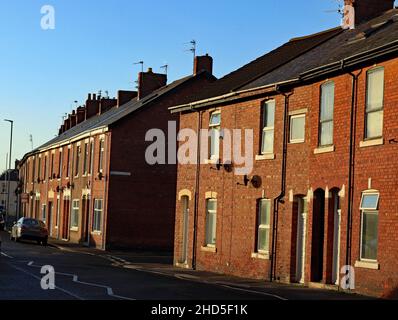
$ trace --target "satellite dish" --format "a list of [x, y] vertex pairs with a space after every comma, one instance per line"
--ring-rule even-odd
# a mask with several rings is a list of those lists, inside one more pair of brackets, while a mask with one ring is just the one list
[[261, 187], [262, 185], [262, 178], [260, 176], [256, 175], [251, 179], [251, 183], [253, 187], [257, 189]]

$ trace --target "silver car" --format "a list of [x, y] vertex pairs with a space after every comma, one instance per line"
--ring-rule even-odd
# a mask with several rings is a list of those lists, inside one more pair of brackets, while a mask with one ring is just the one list
[[47, 245], [48, 239], [48, 231], [45, 223], [39, 220], [30, 218], [22, 218], [16, 222], [12, 228], [10, 239], [17, 242], [20, 240], [32, 240], [36, 241], [40, 244]]

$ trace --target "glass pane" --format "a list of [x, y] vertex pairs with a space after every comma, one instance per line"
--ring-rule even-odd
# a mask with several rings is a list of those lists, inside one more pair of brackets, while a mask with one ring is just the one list
[[268, 200], [261, 200], [260, 203], [260, 212], [259, 221], [259, 225], [270, 225], [270, 216], [271, 202]]
[[274, 127], [275, 111], [275, 101], [269, 101], [265, 103], [263, 113], [264, 113], [263, 116], [264, 117], [263, 122], [263, 127]]
[[305, 136], [305, 118], [304, 116], [302, 117], [295, 117], [291, 118], [291, 140], [304, 140]]
[[370, 194], [366, 195], [367, 194], [363, 195], [361, 206], [361, 209], [367, 209], [374, 210], [378, 209], [379, 195], [377, 194]]
[[383, 111], [379, 111], [377, 112], [368, 113], [367, 115], [366, 128], [366, 137], [368, 138], [381, 137], [383, 134]]
[[263, 131], [262, 144], [262, 153], [271, 153], [273, 152], [274, 140], [274, 131], [272, 130], [265, 130]]
[[213, 125], [217, 126], [221, 125], [221, 113], [215, 113], [211, 115], [210, 122], [210, 126], [215, 126]]
[[322, 86], [321, 93], [321, 113], [320, 117], [321, 121], [329, 120], [333, 120], [334, 104], [334, 83], [332, 82], [326, 84]]
[[328, 145], [332, 145], [333, 143], [333, 121], [329, 121], [331, 122], [326, 122], [321, 124], [320, 141], [320, 145], [323, 146]]
[[384, 85], [384, 69], [378, 69], [372, 71], [368, 73], [367, 92], [367, 111], [375, 110], [379, 109], [383, 107]]
[[259, 229], [258, 238], [258, 250], [268, 252], [269, 250], [269, 229]]
[[220, 130], [218, 129], [212, 129], [210, 135], [210, 157], [218, 157], [219, 155], [220, 136]]
[[211, 244], [212, 245], [216, 244], [216, 214], [210, 213], [208, 213], [207, 218], [207, 226], [206, 230], [207, 230], [206, 234], [207, 234], [206, 240], [207, 244]]
[[207, 205], [207, 210], [209, 210], [216, 211], [217, 209], [217, 201], [215, 200], [208, 200]]
[[366, 259], [373, 260], [377, 260], [378, 233], [378, 215], [374, 213], [369, 213], [363, 212], [363, 219], [362, 242], [362, 253], [361, 258]]

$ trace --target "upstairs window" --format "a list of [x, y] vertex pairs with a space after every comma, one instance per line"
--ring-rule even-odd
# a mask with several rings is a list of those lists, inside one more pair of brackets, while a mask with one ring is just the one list
[[329, 82], [321, 86], [321, 102], [320, 113], [319, 136], [319, 146], [328, 146], [333, 145], [334, 118], [334, 104], [335, 86], [334, 82]]
[[263, 106], [262, 115], [262, 129], [261, 150], [261, 154], [269, 154], [274, 152], [274, 132], [275, 110], [275, 100], [270, 100], [265, 102]]
[[75, 165], [75, 176], [79, 176], [80, 162], [81, 151], [81, 147], [79, 146], [77, 146], [76, 149], [75, 162], [76, 160]]
[[84, 155], [83, 168], [83, 175], [87, 175], [88, 171], [89, 152], [89, 144], [87, 143], [85, 143]]
[[291, 116], [290, 118], [290, 143], [303, 143], [305, 140], [305, 114], [300, 115]]
[[366, 105], [366, 120], [365, 139], [379, 138], [383, 136], [383, 120], [384, 98], [384, 68], [379, 68], [368, 71], [367, 76], [367, 82]]
[[103, 172], [103, 168], [104, 152], [104, 140], [102, 139], [100, 140], [99, 153], [99, 157], [98, 172], [102, 173]]
[[209, 127], [210, 133], [210, 151], [209, 158], [212, 160], [218, 160], [219, 158], [220, 141], [221, 121], [221, 114], [218, 110], [217, 112], [213, 112], [210, 117]]

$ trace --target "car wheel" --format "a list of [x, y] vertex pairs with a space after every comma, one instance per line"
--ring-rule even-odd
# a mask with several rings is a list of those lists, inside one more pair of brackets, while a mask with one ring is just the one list
[[48, 240], [46, 237], [43, 241], [42, 239], [42, 244], [43, 246], [47, 246], [48, 242]]
[[14, 241], [15, 239], [15, 242], [20, 242], [20, 239], [17, 237], [15, 237]]
[[15, 238], [11, 235], [13, 234], [10, 234], [10, 241], [13, 241], [14, 239]]

